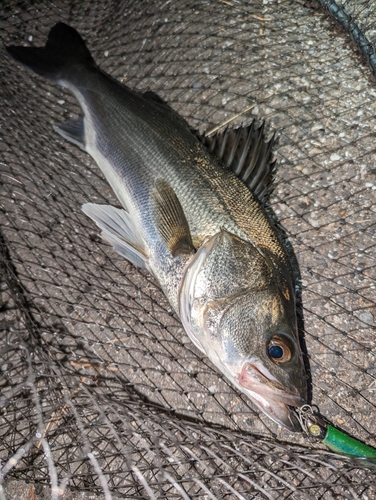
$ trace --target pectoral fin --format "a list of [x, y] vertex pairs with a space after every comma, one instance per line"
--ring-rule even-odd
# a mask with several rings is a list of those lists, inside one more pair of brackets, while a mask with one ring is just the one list
[[188, 223], [180, 203], [174, 191], [169, 184], [162, 180], [157, 180], [153, 195], [154, 207], [154, 211], [156, 226], [168, 249], [173, 257], [184, 254], [191, 254], [195, 252], [191, 237]]
[[117, 252], [137, 267], [143, 268], [149, 271], [148, 258], [144, 248], [144, 243], [135, 225], [128, 212], [122, 209], [118, 209], [109, 205], [102, 205], [87, 203], [82, 206], [83, 212], [95, 221], [102, 231], [101, 236], [112, 245], [116, 252]]

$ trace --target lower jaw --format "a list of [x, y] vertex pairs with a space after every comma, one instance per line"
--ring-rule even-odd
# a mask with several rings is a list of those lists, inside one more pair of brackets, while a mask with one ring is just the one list
[[[301, 431], [301, 427], [293, 406], [288, 405], [284, 403], [271, 403], [267, 400], [258, 394], [250, 390], [246, 389], [246, 392], [250, 392], [249, 397], [264, 414], [280, 426], [286, 428], [290, 431], [295, 432]], [[276, 409], [278, 413], [278, 407], [283, 414], [284, 414], [283, 418], [279, 418], [276, 414]]]

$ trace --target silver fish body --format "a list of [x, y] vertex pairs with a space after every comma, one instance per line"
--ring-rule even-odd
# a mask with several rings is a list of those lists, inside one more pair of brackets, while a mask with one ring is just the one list
[[82, 209], [102, 228], [102, 236], [113, 245], [114, 249], [136, 265], [144, 267], [155, 276], [191, 339], [232, 382], [276, 422], [292, 430], [299, 430], [299, 424], [291, 407], [301, 405], [307, 398], [306, 376], [298, 337], [293, 279], [289, 260], [271, 221], [259, 200], [231, 169], [226, 167], [192, 132], [185, 121], [153, 93], [140, 94], [127, 88], [103, 72], [96, 66], [79, 33], [62, 23], [58, 23], [51, 31], [45, 48], [7, 47], [12, 56], [38, 73], [72, 90], [84, 113], [83, 119], [58, 126], [56, 131], [89, 153], [97, 163], [111, 186], [123, 208], [86, 204]]

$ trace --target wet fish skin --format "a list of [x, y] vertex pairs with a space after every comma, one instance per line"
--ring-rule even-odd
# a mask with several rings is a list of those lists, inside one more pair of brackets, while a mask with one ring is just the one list
[[[246, 394], [272, 419], [291, 430], [300, 429], [296, 417], [289, 407], [299, 405], [307, 398], [305, 371], [298, 339], [293, 279], [289, 260], [274, 227], [262, 205], [239, 178], [210, 153], [192, 132], [185, 121], [153, 93], [139, 94], [122, 85], [97, 67], [79, 34], [72, 28], [59, 22], [51, 31], [45, 48], [7, 47], [13, 57], [39, 74], [71, 90], [79, 101], [84, 114], [83, 119], [60, 125], [57, 129], [60, 134], [89, 153], [97, 162], [124, 209], [87, 204], [82, 209], [102, 228], [102, 236], [110, 242], [116, 250], [136, 265], [142, 266], [154, 274], [174, 309], [180, 317], [190, 338], [235, 385]], [[275, 338], [291, 356], [284, 362], [271, 358], [267, 348]]]

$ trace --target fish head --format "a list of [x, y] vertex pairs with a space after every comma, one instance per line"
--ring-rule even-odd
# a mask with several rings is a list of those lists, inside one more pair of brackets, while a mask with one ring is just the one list
[[307, 381], [298, 334], [294, 292], [289, 268], [281, 264], [276, 256], [269, 254], [267, 250], [262, 250], [226, 231], [221, 231], [202, 245], [187, 268], [179, 291], [180, 315], [185, 329], [192, 340], [231, 381], [243, 392], [266, 414], [277, 423], [291, 430], [300, 430], [299, 422], [292, 408], [303, 405], [307, 397]]

